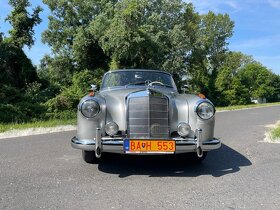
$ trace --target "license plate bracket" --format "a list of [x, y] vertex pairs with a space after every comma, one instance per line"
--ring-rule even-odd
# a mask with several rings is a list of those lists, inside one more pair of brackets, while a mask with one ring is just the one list
[[150, 140], [143, 139], [125, 139], [124, 142], [124, 152], [127, 153], [157, 153], [170, 154], [174, 153], [176, 149], [176, 145], [174, 140], [158, 140], [154, 139]]

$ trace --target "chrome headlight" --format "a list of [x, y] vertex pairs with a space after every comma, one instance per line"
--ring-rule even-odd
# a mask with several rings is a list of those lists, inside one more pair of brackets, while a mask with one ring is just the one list
[[205, 120], [209, 119], [213, 117], [215, 113], [215, 109], [213, 105], [211, 103], [207, 102], [202, 102], [199, 104], [198, 105], [196, 109], [196, 112], [199, 117]]
[[83, 102], [81, 106], [81, 113], [87, 118], [92, 118], [96, 116], [100, 111], [100, 107], [98, 103], [94, 100], [87, 100]]
[[119, 129], [118, 125], [114, 122], [108, 122], [105, 127], [105, 130], [108, 135], [113, 136], [117, 134], [119, 130]]
[[191, 130], [191, 128], [189, 124], [184, 122], [180, 122], [182, 123], [179, 123], [178, 128], [178, 134], [183, 137], [184, 137], [188, 136]]

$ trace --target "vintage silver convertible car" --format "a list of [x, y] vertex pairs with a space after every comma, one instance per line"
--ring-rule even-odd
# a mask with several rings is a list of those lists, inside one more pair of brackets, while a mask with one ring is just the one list
[[71, 145], [75, 148], [82, 150], [83, 159], [89, 163], [96, 163], [101, 157], [102, 152], [140, 155], [145, 154], [169, 154], [192, 153], [194, 157], [198, 161], [204, 160], [208, 151], [219, 148], [222, 144], [219, 140], [214, 138], [215, 109], [212, 103], [204, 97], [191, 94], [179, 94], [175, 84], [171, 75], [163, 71], [155, 70], [117, 70], [106, 73], [104, 76], [101, 87], [99, 92], [95, 92], [95, 87], [93, 84], [89, 95], [82, 98], [78, 106], [77, 119], [77, 135], [71, 139]]

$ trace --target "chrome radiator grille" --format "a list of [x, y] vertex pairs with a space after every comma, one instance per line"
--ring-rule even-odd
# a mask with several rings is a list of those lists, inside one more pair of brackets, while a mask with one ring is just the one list
[[129, 138], [136, 139], [147, 139], [152, 138], [165, 139], [169, 138], [169, 131], [168, 108], [168, 98], [163, 96], [156, 96], [149, 95], [141, 97], [133, 97], [129, 99], [128, 104], [128, 132]]

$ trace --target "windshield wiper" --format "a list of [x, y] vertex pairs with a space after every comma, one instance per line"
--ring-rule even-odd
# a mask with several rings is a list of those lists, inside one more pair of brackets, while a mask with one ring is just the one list
[[161, 86], [171, 88], [173, 88], [173, 86], [166, 84], [161, 84], [157, 83], [153, 85], [156, 86]]

